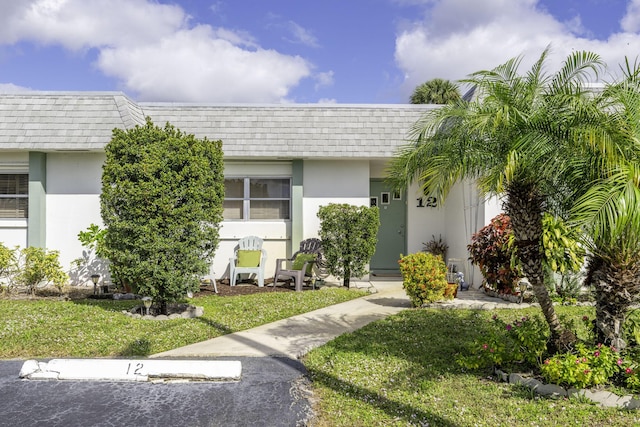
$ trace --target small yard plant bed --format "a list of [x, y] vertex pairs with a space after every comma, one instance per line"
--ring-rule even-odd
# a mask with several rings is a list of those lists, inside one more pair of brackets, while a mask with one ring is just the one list
[[[455, 359], [488, 335], [484, 325], [489, 324], [494, 313], [507, 322], [512, 319], [540, 315], [539, 309], [502, 310], [490, 311], [417, 309], [406, 311], [369, 325], [353, 333], [343, 335], [308, 354], [304, 361], [310, 372], [317, 398], [316, 413], [316, 426], [489, 426], [621, 426], [640, 425], [640, 412], [620, 409], [604, 409], [582, 399], [565, 399], [555, 400], [542, 398], [525, 387], [498, 382], [490, 370], [472, 370], [463, 368]], [[582, 316], [593, 316], [593, 307], [558, 307], [558, 313], [565, 318], [573, 318], [578, 325]]]
[[[65, 301], [54, 299], [13, 300], [7, 299], [0, 300], [0, 358], [96, 357], [112, 357], [145, 356], [234, 332], [243, 330], [359, 297], [366, 293], [340, 288], [300, 292], [275, 292], [270, 288], [252, 294], [223, 297], [216, 295], [199, 296], [190, 300], [191, 304], [204, 307], [204, 316], [194, 319], [181, 319], [162, 321], [131, 319], [120, 312], [140, 304], [140, 300], [126, 301], [80, 299]], [[250, 292], [251, 286], [245, 292]]]

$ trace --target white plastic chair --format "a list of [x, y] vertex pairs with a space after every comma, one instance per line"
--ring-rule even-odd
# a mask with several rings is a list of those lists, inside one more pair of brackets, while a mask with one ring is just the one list
[[[230, 260], [230, 286], [236, 286], [237, 274], [254, 274], [257, 276], [258, 286], [263, 288], [264, 284], [264, 268], [266, 260], [266, 251], [262, 249], [263, 239], [256, 236], [248, 236], [239, 240], [234, 256]], [[238, 265], [241, 260], [239, 259], [240, 251], [258, 251], [260, 252], [258, 264], [254, 266]]]

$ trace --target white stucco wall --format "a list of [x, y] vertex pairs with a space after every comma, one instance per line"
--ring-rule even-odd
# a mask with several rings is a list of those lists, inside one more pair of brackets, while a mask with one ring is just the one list
[[[48, 249], [60, 251], [60, 260], [63, 268], [71, 270], [73, 260], [82, 257], [85, 250], [77, 238], [78, 233], [86, 229], [93, 223], [102, 225], [100, 210], [100, 201], [102, 167], [105, 157], [103, 153], [48, 153], [47, 158], [46, 234], [46, 245]], [[78, 277], [71, 275], [75, 283], [89, 283], [89, 276], [94, 271], [85, 271]]]
[[[418, 184], [414, 182], [406, 192], [407, 204], [407, 253], [413, 253], [422, 251], [423, 245], [434, 237], [437, 239], [441, 236], [448, 245], [450, 240], [445, 228], [445, 219], [448, 212], [445, 206], [439, 201], [437, 201], [437, 207], [428, 207], [426, 201]], [[424, 199], [422, 203], [423, 207], [420, 207], [420, 198]]]
[[499, 200], [495, 197], [488, 200], [479, 194], [474, 182], [457, 183], [450, 193], [446, 201], [447, 212], [445, 229], [449, 240], [449, 258], [455, 258], [464, 260], [466, 275], [464, 279], [477, 287], [482, 283], [482, 276], [478, 268], [468, 260], [469, 256], [467, 246], [471, 241], [472, 235], [489, 223], [491, 219], [502, 211]]
[[478, 270], [470, 263], [467, 248], [473, 234], [485, 225], [494, 216], [500, 212], [500, 207], [495, 198], [486, 203], [479, 196], [474, 184], [470, 182], [457, 183], [452, 189], [444, 201], [438, 199], [436, 208], [426, 206], [426, 198], [422, 198], [424, 207], [418, 207], [421, 191], [418, 185], [414, 183], [407, 192], [408, 197], [408, 230], [407, 247], [409, 253], [421, 251], [424, 243], [435, 237], [436, 241], [441, 235], [443, 240], [448, 246], [447, 259], [461, 259], [466, 275], [464, 279], [478, 287], [483, 280]]
[[[70, 270], [72, 261], [82, 256], [85, 250], [77, 239], [77, 234], [93, 223], [101, 225], [99, 201], [102, 167], [105, 156], [101, 153], [48, 153], [47, 158], [46, 234], [47, 248], [60, 251], [62, 266]], [[424, 242], [441, 236], [449, 246], [448, 258], [468, 258], [466, 247], [472, 235], [502, 210], [496, 198], [485, 202], [478, 200], [473, 184], [457, 184], [444, 204], [438, 200], [438, 207], [419, 207], [420, 189], [416, 183], [406, 192], [407, 210], [407, 253], [421, 251]], [[317, 214], [319, 207], [331, 203], [347, 203], [357, 205], [368, 205], [370, 178], [383, 178], [383, 163], [364, 160], [305, 160], [303, 170], [303, 238], [317, 237], [320, 224]], [[223, 221], [220, 231], [220, 244], [212, 264], [212, 270], [216, 278], [227, 277], [229, 261], [239, 238], [249, 235], [257, 235], [264, 239], [268, 257], [265, 274], [267, 278], [273, 274], [276, 259], [288, 257], [292, 251], [291, 245], [292, 223], [288, 221]], [[269, 176], [292, 177], [291, 162], [228, 162], [225, 166], [225, 176]], [[26, 246], [26, 220], [0, 220], [0, 240], [7, 246]], [[22, 164], [25, 171], [28, 170], [28, 153], [3, 153], [0, 157], [0, 166]], [[478, 272], [468, 263], [466, 272], [477, 286], [482, 280]], [[88, 273], [78, 279], [84, 282], [88, 281]]]
[[24, 247], [27, 245], [27, 220], [0, 219], [0, 242], [5, 246], [12, 249], [17, 246]]
[[303, 238], [319, 237], [320, 220], [316, 215], [320, 207], [333, 203], [339, 204], [344, 203], [360, 206], [369, 206], [369, 161], [338, 161], [305, 161], [303, 175], [304, 185], [303, 208]]

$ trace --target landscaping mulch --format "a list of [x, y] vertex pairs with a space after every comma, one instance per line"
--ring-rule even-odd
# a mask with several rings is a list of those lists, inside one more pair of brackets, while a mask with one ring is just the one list
[[[246, 295], [267, 292], [290, 292], [294, 291], [293, 283], [285, 282], [281, 282], [274, 288], [272, 285], [272, 280], [265, 280], [264, 287], [258, 287], [257, 283], [246, 281], [238, 283], [233, 287], [229, 285], [229, 281], [225, 279], [221, 281], [217, 281], [218, 296], [226, 297], [231, 296]], [[194, 297], [200, 296], [215, 295], [213, 285], [202, 285], [199, 292], [194, 295]]]
[[[256, 281], [240, 281], [236, 286], [230, 287], [228, 278], [217, 282], [218, 296], [225, 297], [255, 294], [265, 292], [291, 292], [295, 291], [292, 281], [279, 281], [278, 285], [274, 288], [272, 285], [272, 279], [265, 279], [265, 287], [258, 287]], [[0, 293], [0, 299], [40, 299], [63, 300], [78, 300], [88, 298], [100, 298], [103, 294], [93, 295], [93, 287], [76, 287], [74, 286], [61, 292], [54, 288], [37, 289], [34, 296], [23, 292]], [[205, 296], [216, 295], [212, 284], [203, 284], [198, 292], [193, 296]], [[110, 295], [104, 295], [105, 298], [110, 298]]]

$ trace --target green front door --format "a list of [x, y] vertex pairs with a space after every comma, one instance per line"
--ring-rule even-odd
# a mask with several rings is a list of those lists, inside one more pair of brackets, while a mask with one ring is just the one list
[[406, 254], [406, 199], [402, 193], [394, 193], [386, 186], [382, 180], [371, 180], [370, 185], [370, 193], [371, 203], [378, 206], [380, 213], [380, 220], [381, 224], [378, 234], [378, 239], [376, 247], [376, 251], [370, 263], [370, 269], [373, 275], [383, 276], [386, 275], [399, 275], [399, 270], [398, 261], [401, 254]]

